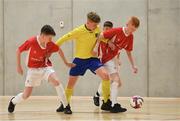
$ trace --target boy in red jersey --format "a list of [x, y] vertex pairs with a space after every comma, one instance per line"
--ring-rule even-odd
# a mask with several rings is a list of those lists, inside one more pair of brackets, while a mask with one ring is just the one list
[[[137, 73], [138, 70], [134, 63], [134, 60], [132, 56], [131, 52], [133, 49], [133, 34], [139, 26], [140, 23], [138, 18], [133, 16], [130, 19], [127, 23], [126, 27], [119, 28], [115, 28], [105, 31], [101, 33], [98, 39], [95, 47], [93, 50], [93, 55], [97, 55], [98, 53], [99, 47], [101, 47], [102, 53], [101, 60], [110, 75], [111, 81], [111, 93], [112, 107], [110, 111], [110, 112], [115, 113], [121, 112], [125, 112], [126, 111], [125, 107], [123, 111], [121, 105], [117, 103], [118, 90], [122, 83], [122, 82], [118, 73], [118, 68], [117, 57], [120, 52], [120, 50], [125, 49], [132, 67], [134, 73]], [[107, 39], [111, 41], [108, 41], [108, 48], [107, 46], [104, 50], [104, 46], [102, 46], [103, 43], [99, 41], [102, 39]], [[97, 92], [94, 99], [97, 98], [98, 94], [99, 96], [98, 92]], [[96, 102], [99, 100], [95, 101], [95, 99], [94, 102]]]
[[69, 67], [75, 66], [72, 64], [67, 62], [67, 61], [61, 49], [54, 43], [52, 41], [53, 38], [56, 34], [53, 28], [49, 25], [44, 25], [41, 30], [41, 31], [40, 35], [32, 37], [26, 41], [17, 49], [17, 54], [16, 52], [17, 58], [17, 72], [22, 75], [23, 75], [23, 70], [21, 64], [21, 53], [25, 51], [28, 51], [27, 62], [28, 69], [25, 84], [25, 88], [23, 92], [14, 97], [10, 100], [8, 108], [8, 112], [12, 113], [14, 111], [16, 104], [17, 104], [25, 100], [31, 95], [33, 88], [41, 85], [41, 80], [46, 80], [54, 86], [61, 101], [66, 108], [67, 104], [63, 86], [62, 85], [58, 79], [52, 66], [52, 64], [48, 57], [54, 52], [58, 52], [59, 54], [62, 58], [65, 64]]

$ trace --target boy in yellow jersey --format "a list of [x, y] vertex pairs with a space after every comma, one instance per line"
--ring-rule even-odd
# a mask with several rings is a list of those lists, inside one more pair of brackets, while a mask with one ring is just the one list
[[66, 34], [57, 40], [56, 44], [58, 45], [62, 45], [65, 41], [71, 40], [75, 40], [75, 57], [73, 61], [74, 64], [76, 64], [76, 66], [71, 68], [69, 74], [69, 79], [67, 87], [65, 90], [67, 100], [69, 104], [65, 109], [62, 104], [57, 111], [58, 112], [64, 111], [65, 114], [70, 114], [72, 113], [70, 105], [71, 95], [72, 97], [73, 91], [74, 85], [75, 85], [77, 81], [79, 76], [83, 76], [88, 69], [99, 76], [102, 80], [102, 94], [104, 98], [103, 101], [101, 108], [103, 110], [109, 111], [111, 107], [111, 101], [109, 100], [110, 92], [110, 81], [109, 76], [106, 70], [103, 66], [103, 65], [98, 58], [93, 56], [92, 53], [92, 51], [96, 43], [96, 40], [100, 32], [100, 27], [99, 29], [98, 25], [100, 22], [100, 17], [94, 12], [89, 12], [87, 15], [87, 21], [85, 24], [78, 27]]

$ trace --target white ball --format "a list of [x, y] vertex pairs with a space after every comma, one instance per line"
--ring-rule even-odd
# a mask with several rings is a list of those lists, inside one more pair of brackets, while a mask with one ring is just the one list
[[140, 96], [133, 96], [132, 98], [131, 96], [130, 103], [131, 107], [135, 108], [136, 109], [141, 108], [144, 101], [142, 97]]

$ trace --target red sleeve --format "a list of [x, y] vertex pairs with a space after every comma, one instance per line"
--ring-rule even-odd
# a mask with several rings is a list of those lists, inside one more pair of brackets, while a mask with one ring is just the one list
[[55, 42], [51, 42], [47, 44], [49, 44], [49, 52], [51, 53], [59, 51], [59, 46], [54, 43]]
[[127, 47], [126, 46], [125, 50], [130, 51], [134, 50], [133, 49], [133, 35], [131, 35], [128, 41], [129, 41]]
[[19, 45], [19, 51], [21, 52], [29, 50], [31, 43], [30, 45], [30, 40], [25, 41], [20, 47]]
[[104, 38], [107, 39], [112, 39], [114, 35], [115, 35], [119, 32], [117, 31], [120, 31], [120, 28], [113, 28], [104, 32], [103, 33]]

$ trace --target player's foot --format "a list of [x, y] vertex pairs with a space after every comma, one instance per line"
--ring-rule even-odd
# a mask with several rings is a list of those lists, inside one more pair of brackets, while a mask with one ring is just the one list
[[105, 103], [103, 99], [103, 104], [101, 105], [101, 109], [106, 111], [110, 111], [111, 110], [111, 106], [112, 102], [110, 100], [109, 98], [108, 101]]
[[13, 104], [12, 99], [16, 97], [13, 97], [10, 101], [9, 103], [8, 110], [9, 113], [13, 113], [15, 108], [15, 104]]
[[111, 108], [110, 112], [113, 113], [126, 112], [128, 110], [126, 108], [122, 108], [120, 104], [116, 103], [117, 104], [113, 104], [115, 105]]
[[62, 103], [61, 103], [60, 107], [55, 111], [58, 112], [63, 112], [64, 111], [64, 107]]
[[93, 98], [94, 104], [95, 106], [99, 106], [100, 105], [99, 100], [100, 97], [98, 96], [96, 97], [95, 95]]
[[65, 107], [67, 108], [64, 108], [64, 113], [67, 114], [72, 114], [71, 108], [69, 104]]

